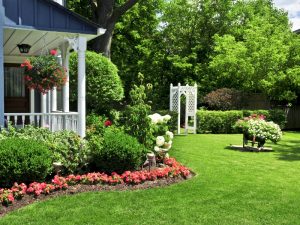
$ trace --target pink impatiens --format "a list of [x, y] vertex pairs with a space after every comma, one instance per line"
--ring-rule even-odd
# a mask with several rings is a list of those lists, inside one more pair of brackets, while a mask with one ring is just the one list
[[46, 195], [59, 190], [66, 189], [70, 186], [78, 184], [85, 184], [92, 185], [90, 184], [115, 185], [120, 184], [135, 185], [140, 184], [146, 181], [153, 181], [159, 179], [170, 177], [180, 177], [187, 178], [190, 174], [190, 170], [178, 162], [173, 158], [169, 158], [164, 160], [166, 167], [160, 168], [155, 169], [150, 171], [145, 170], [139, 171], [126, 171], [121, 175], [114, 172], [110, 175], [103, 173], [97, 172], [93, 173], [89, 173], [82, 175], [75, 175], [71, 174], [66, 177], [62, 177], [57, 175], [53, 178], [51, 184], [34, 182], [27, 186], [23, 183], [19, 185], [20, 184], [15, 183], [11, 189], [0, 189], [0, 202], [4, 205], [8, 205], [13, 203], [15, 199], [20, 199], [26, 194], [33, 195], [37, 197], [42, 194]]

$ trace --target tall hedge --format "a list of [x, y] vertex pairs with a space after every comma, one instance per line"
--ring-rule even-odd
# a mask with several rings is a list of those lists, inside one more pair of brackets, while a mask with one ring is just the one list
[[[87, 109], [91, 111], [102, 112], [110, 108], [112, 104], [123, 99], [124, 93], [121, 79], [118, 75], [118, 70], [116, 66], [107, 58], [97, 53], [90, 51], [86, 51], [86, 97]], [[70, 55], [70, 99], [73, 103], [74, 106], [77, 101], [77, 79], [78, 75], [77, 66], [77, 55], [75, 52]]]
[[283, 129], [286, 122], [286, 117], [284, 111], [279, 109], [272, 110], [238, 110], [222, 111], [218, 111], [198, 110], [197, 115], [197, 133], [216, 133], [214, 134], [228, 133], [228, 134], [238, 132], [232, 127], [238, 119], [249, 116], [253, 114], [265, 115], [267, 121], [272, 121], [276, 123]]
[[243, 117], [243, 112], [241, 111], [236, 110], [226, 111], [213, 111], [199, 110], [197, 113], [197, 133], [213, 133], [217, 134], [224, 133], [233, 133], [234, 131], [232, 127], [233, 124], [239, 119]]

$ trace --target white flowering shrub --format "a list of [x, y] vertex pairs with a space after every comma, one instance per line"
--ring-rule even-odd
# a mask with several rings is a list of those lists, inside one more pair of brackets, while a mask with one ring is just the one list
[[156, 113], [153, 114], [148, 116], [151, 120], [152, 124], [166, 124], [171, 118], [171, 116], [169, 115], [161, 116], [160, 114]]
[[275, 143], [279, 141], [282, 137], [282, 132], [280, 128], [276, 123], [272, 122], [265, 121], [265, 117], [262, 115], [258, 115], [254, 114], [241, 120], [238, 120], [234, 126], [244, 133], [250, 136], [262, 139], [269, 140]]
[[279, 141], [282, 137], [282, 132], [279, 126], [273, 122], [268, 122], [264, 120], [254, 120], [252, 119], [248, 121], [249, 124], [248, 133], [253, 136], [259, 137], [264, 139], [269, 140], [275, 143]]
[[157, 113], [153, 113], [155, 114], [149, 115], [149, 117], [151, 120], [153, 127], [153, 133], [155, 138], [156, 136], [155, 142], [154, 153], [155, 151], [156, 159], [159, 161], [163, 161], [164, 158], [168, 158], [168, 152], [169, 150], [172, 146], [172, 139], [174, 138], [174, 134], [173, 133], [169, 131], [167, 122], [170, 121], [171, 117], [169, 114], [163, 116]]

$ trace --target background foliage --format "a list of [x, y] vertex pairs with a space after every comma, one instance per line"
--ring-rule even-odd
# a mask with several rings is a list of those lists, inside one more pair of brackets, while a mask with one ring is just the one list
[[222, 134], [239, 133], [240, 131], [234, 128], [234, 126], [237, 120], [255, 114], [259, 115], [263, 115], [266, 117], [266, 121], [272, 121], [280, 126], [281, 130], [285, 126], [286, 122], [286, 113], [282, 110], [277, 109], [273, 110], [238, 110], [220, 111], [216, 111], [198, 110], [197, 115], [197, 133], [207, 133]]
[[[239, 0], [235, 1], [229, 0], [220, 1], [212, 0], [172, 0], [168, 1], [158, 0], [150, 0], [139, 2], [120, 18], [116, 24], [113, 36], [111, 59], [117, 66], [124, 86], [125, 99], [130, 100], [129, 92], [134, 84], [140, 84], [137, 78], [139, 73], [143, 73], [145, 84], [151, 83], [153, 88], [149, 98], [152, 102], [152, 109], [162, 109], [168, 106], [169, 87], [170, 83], [192, 84], [197, 83], [199, 88], [199, 100], [203, 103], [203, 96], [220, 88], [234, 88], [245, 93], [260, 93], [264, 94], [277, 105], [292, 102], [296, 103], [300, 92], [300, 59], [299, 55], [300, 45], [299, 35], [294, 34], [291, 29], [286, 12], [275, 7], [272, 0]], [[79, 7], [72, 7], [72, 9], [86, 15], [89, 19], [93, 16], [88, 7], [83, 9]]]

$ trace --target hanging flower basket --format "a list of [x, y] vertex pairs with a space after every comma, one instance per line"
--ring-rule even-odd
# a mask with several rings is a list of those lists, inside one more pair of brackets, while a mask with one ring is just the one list
[[51, 90], [55, 87], [59, 88], [65, 84], [67, 80], [65, 68], [60, 65], [57, 61], [56, 54], [56, 50], [51, 50], [49, 55], [42, 55], [40, 56], [27, 58], [21, 65], [21, 67], [25, 68], [24, 78], [26, 86], [30, 89], [34, 89], [37, 90], [43, 94], [46, 94], [50, 90]]

